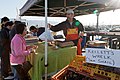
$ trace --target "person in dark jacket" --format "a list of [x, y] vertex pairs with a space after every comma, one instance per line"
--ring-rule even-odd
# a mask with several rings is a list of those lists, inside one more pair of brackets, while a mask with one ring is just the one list
[[10, 62], [10, 44], [9, 33], [13, 26], [13, 22], [12, 21], [8, 21], [10, 22], [7, 22], [1, 30], [1, 34], [0, 32], [1, 36], [1, 41], [0, 45], [1, 45], [3, 49], [1, 53], [1, 72], [3, 77], [5, 77], [9, 76], [9, 72], [11, 71]]
[[12, 29], [10, 33], [10, 39], [11, 41], [13, 37], [14, 37], [16, 33], [16, 25], [22, 23], [21, 21], [15, 21], [14, 23], [14, 27]]
[[44, 27], [36, 28], [35, 26], [31, 26], [29, 30], [31, 31], [33, 36], [35, 36], [39, 37], [45, 30], [45, 28]]
[[[77, 33], [78, 35], [80, 32], [84, 32], [84, 28], [81, 22], [80, 22], [74, 18], [74, 14], [73, 10], [69, 9], [66, 13], [66, 17], [67, 17], [66, 21], [64, 21], [54, 26], [50, 25], [49, 25], [51, 30], [55, 32], [63, 30], [63, 32], [65, 36], [67, 38], [68, 33], [67, 35], [68, 32], [68, 29], [71, 29], [78, 28]], [[67, 40], [68, 39], [66, 39], [66, 40]]]
[[3, 17], [1, 20], [1, 30], [3, 28], [6, 23], [7, 21], [8, 23], [9, 19], [8, 17]]
[[74, 18], [74, 11], [72, 9], [68, 9], [70, 10], [67, 10], [66, 15], [67, 18], [66, 21], [64, 21], [54, 26], [50, 25], [49, 26], [50, 30], [55, 31], [55, 32], [63, 30], [63, 32], [66, 38], [66, 41], [73, 41], [76, 47], [78, 44], [78, 42], [81, 35], [81, 32], [84, 32], [84, 28], [81, 22], [80, 22]]

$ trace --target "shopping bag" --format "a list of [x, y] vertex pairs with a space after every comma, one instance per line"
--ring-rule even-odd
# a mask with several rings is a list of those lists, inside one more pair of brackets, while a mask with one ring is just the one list
[[25, 73], [29, 73], [27, 72], [34, 66], [29, 62], [31, 61], [25, 61], [23, 64], [23, 68]]
[[54, 41], [54, 39], [49, 29], [47, 29], [45, 33], [44, 31], [39, 37], [41, 40], [45, 40], [47, 38], [48, 41]]

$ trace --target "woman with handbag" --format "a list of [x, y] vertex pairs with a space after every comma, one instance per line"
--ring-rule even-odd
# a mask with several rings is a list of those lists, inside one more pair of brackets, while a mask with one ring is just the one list
[[21, 23], [20, 23], [16, 25], [16, 31], [17, 33], [13, 38], [11, 42], [11, 52], [10, 61], [13, 69], [14, 68], [15, 69], [18, 75], [18, 79], [21, 80], [31, 80], [28, 74], [28, 71], [26, 72], [23, 65], [25, 65], [22, 63], [26, 63], [25, 59], [28, 54], [29, 56], [29, 54], [34, 52], [33, 48], [27, 48], [26, 43], [24, 37], [27, 33], [27, 29], [25, 24]]

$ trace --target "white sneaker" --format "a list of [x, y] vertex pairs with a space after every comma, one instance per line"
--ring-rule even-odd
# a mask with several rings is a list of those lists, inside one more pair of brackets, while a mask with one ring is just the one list
[[12, 79], [15, 77], [13, 76], [9, 76], [4, 78], [5, 80], [9, 79], [7, 80]]

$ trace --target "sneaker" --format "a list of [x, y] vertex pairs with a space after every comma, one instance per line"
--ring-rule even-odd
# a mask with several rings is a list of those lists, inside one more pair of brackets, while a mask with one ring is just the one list
[[13, 80], [14, 78], [14, 76], [7, 76], [9, 77], [5, 77], [4, 80]]

